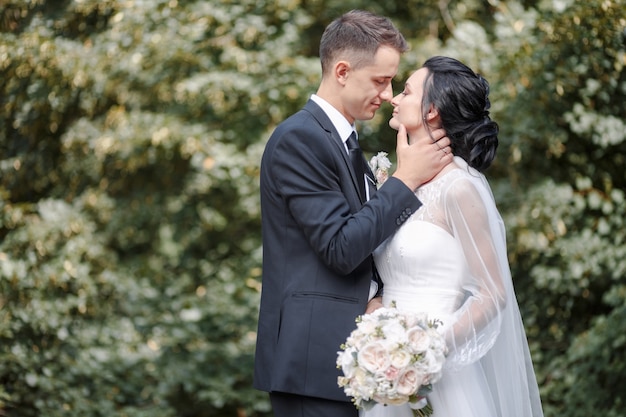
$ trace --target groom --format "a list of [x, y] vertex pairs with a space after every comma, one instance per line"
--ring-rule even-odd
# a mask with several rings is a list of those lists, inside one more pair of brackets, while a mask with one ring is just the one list
[[[391, 82], [397, 71], [401, 54], [407, 50], [407, 42], [388, 19], [363, 11], [352, 11], [333, 21], [326, 29], [321, 40], [320, 52], [322, 79], [319, 88], [302, 110], [280, 124], [267, 142], [261, 165], [261, 196], [263, 247], [263, 273], [256, 353], [254, 387], [269, 392], [275, 417], [353, 417], [359, 415], [349, 399], [337, 385], [338, 370], [335, 365], [338, 349], [355, 326], [355, 318], [381, 300], [372, 296], [377, 292], [371, 252], [398, 228], [421, 204], [413, 192], [432, 177], [451, 159], [448, 137], [435, 144], [429, 137], [408, 145], [405, 131], [400, 129], [397, 146], [398, 169], [378, 191], [368, 186], [366, 162], [359, 153], [360, 166], [351, 164], [350, 151], [355, 120], [370, 120], [382, 103], [390, 101], [393, 95]], [[444, 136], [442, 131], [435, 131], [435, 139]]]

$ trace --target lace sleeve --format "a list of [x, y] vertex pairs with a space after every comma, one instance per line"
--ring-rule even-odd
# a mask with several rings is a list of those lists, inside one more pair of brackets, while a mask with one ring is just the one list
[[453, 368], [462, 367], [483, 357], [494, 344], [500, 332], [503, 310], [507, 301], [505, 281], [508, 271], [508, 264], [504, 237], [501, 232], [501, 219], [496, 209], [489, 189], [481, 175], [476, 173], [477, 177], [463, 176], [450, 183], [443, 196], [446, 220], [454, 237], [458, 240], [465, 256], [470, 274], [464, 279], [463, 286], [466, 296], [461, 306], [454, 314], [452, 322], [444, 328], [450, 351], [446, 366]]

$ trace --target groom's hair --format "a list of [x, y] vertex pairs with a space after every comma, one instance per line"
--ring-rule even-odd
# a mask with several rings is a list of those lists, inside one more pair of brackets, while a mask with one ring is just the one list
[[389, 19], [367, 11], [357, 10], [352, 10], [331, 22], [326, 28], [321, 39], [319, 52], [323, 74], [330, 70], [335, 62], [342, 59], [348, 61], [354, 70], [372, 63], [379, 47], [386, 46], [393, 48], [401, 54], [408, 50], [408, 44], [403, 36]]

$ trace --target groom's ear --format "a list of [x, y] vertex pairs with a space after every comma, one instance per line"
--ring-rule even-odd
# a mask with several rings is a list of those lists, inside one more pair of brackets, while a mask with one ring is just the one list
[[348, 75], [350, 71], [350, 64], [346, 61], [337, 61], [334, 66], [334, 75], [338, 83], [345, 85]]

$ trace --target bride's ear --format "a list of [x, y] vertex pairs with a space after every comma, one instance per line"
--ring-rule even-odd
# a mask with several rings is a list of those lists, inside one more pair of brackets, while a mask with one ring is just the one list
[[437, 121], [439, 117], [439, 113], [437, 109], [431, 104], [431, 105], [428, 112], [426, 116], [426, 120], [430, 123]]

